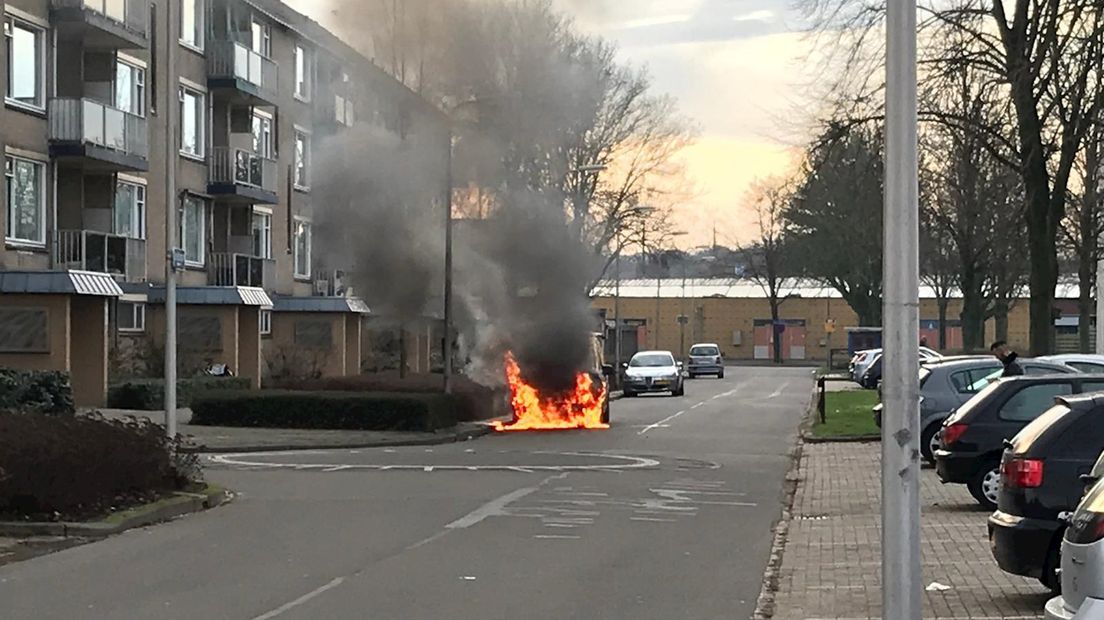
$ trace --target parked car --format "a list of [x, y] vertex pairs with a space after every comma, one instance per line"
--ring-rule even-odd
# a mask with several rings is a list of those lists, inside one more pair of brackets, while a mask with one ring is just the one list
[[[934, 453], [938, 449], [939, 433], [944, 422], [950, 415], [998, 377], [1004, 368], [993, 356], [961, 356], [939, 360], [932, 360], [922, 363], [920, 370], [921, 410], [921, 452], [927, 461], [934, 463]], [[1021, 362], [1028, 375], [1036, 375], [1073, 372], [1069, 367], [1030, 360]], [[875, 422], [881, 428], [882, 405], [878, 404], [874, 409]]]
[[940, 447], [935, 453], [937, 474], [944, 483], [965, 484], [974, 498], [983, 506], [991, 510], [997, 506], [1000, 480], [1000, 460], [1005, 446], [1005, 442], [1050, 408], [1059, 396], [1104, 390], [1104, 376], [1082, 374], [1071, 372], [1063, 375], [1027, 376], [1002, 379], [986, 388], [944, 422], [940, 436]]
[[689, 350], [689, 361], [687, 370], [690, 379], [703, 375], [716, 375], [719, 379], [724, 379], [725, 369], [723, 355], [718, 345], [709, 343], [694, 344]]
[[623, 395], [627, 397], [634, 397], [642, 393], [671, 392], [672, 396], [683, 396], [685, 392], [682, 364], [678, 362], [670, 351], [644, 351], [634, 355], [624, 367]]
[[1071, 367], [1080, 372], [1091, 374], [1104, 374], [1104, 355], [1088, 354], [1064, 354], [1036, 358], [1037, 360], [1046, 362], [1066, 365]]
[[614, 367], [605, 361], [605, 335], [596, 332], [591, 334], [590, 347], [588, 358], [588, 370], [596, 390], [608, 394], [604, 400], [601, 421], [607, 425], [610, 421], [610, 401], [608, 397], [611, 380], [615, 373]]
[[[850, 365], [849, 369], [853, 380], [863, 386], [863, 378], [869, 368], [880, 359], [883, 349], [879, 348], [857, 352]], [[923, 360], [930, 360], [942, 357], [940, 353], [930, 348], [923, 346], [919, 346], [919, 357]], [[876, 387], [876, 383], [871, 388]]]
[[[858, 382], [863, 387], [867, 389], [875, 389], [879, 387], [882, 378], [883, 354], [879, 352], [874, 358], [874, 360], [866, 369]], [[934, 362], [943, 358], [931, 355], [922, 348], [918, 358], [921, 364]]]
[[1104, 454], [1102, 454], [1091, 472], [1083, 478], [1088, 490], [1075, 512], [1066, 521], [1067, 528], [1063, 540], [1060, 554], [1062, 594], [1048, 601], [1045, 608], [1046, 620], [1072, 620], [1076, 617], [1085, 618], [1104, 617]]
[[1062, 587], [1059, 577], [1061, 541], [1065, 528], [1061, 516], [1078, 505], [1084, 492], [1083, 474], [1090, 473], [1104, 447], [1104, 393], [1060, 397], [1056, 404], [1028, 425], [1010, 441], [1002, 459], [998, 509], [988, 518], [988, 529], [992, 552], [1002, 570], [1013, 574], [1037, 578], [1047, 587], [1057, 591]]

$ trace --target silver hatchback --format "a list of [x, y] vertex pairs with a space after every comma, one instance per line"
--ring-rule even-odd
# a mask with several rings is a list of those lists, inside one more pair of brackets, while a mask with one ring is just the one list
[[1046, 620], [1064, 620], [1104, 618], [1104, 454], [1087, 477], [1087, 482], [1094, 484], [1075, 512], [1069, 519], [1061, 550], [1061, 569], [1062, 595], [1049, 600], [1045, 608]]

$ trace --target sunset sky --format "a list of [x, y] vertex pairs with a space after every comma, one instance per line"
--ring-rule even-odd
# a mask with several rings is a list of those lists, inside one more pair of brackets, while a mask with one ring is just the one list
[[[748, 188], [756, 178], [785, 173], [793, 168], [800, 136], [800, 94], [811, 78], [803, 68], [807, 44], [800, 32], [800, 16], [790, 10], [790, 0], [556, 0], [584, 31], [617, 42], [624, 61], [649, 68], [657, 91], [677, 96], [682, 111], [699, 124], [700, 140], [683, 155], [694, 195], [677, 209], [678, 228], [690, 233], [678, 243], [685, 247], [709, 244], [716, 223], [719, 243], [731, 245], [754, 234], [753, 221], [742, 204]], [[290, 4], [324, 23], [330, 8], [327, 0], [290, 0]]]

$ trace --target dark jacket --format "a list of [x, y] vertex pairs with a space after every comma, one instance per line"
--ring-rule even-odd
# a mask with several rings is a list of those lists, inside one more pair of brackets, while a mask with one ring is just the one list
[[1008, 377], [1021, 376], [1025, 374], [1024, 370], [1021, 365], [1017, 363], [1018, 354], [1012, 351], [1003, 362], [1004, 366], [1002, 377]]

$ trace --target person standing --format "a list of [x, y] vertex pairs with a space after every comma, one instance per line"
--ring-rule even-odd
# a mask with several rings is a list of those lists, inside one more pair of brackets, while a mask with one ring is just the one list
[[1006, 377], [1021, 376], [1025, 374], [1023, 368], [1018, 362], [1018, 354], [1004, 341], [996, 341], [991, 345], [990, 349], [992, 353], [1004, 366], [1002, 377]]

